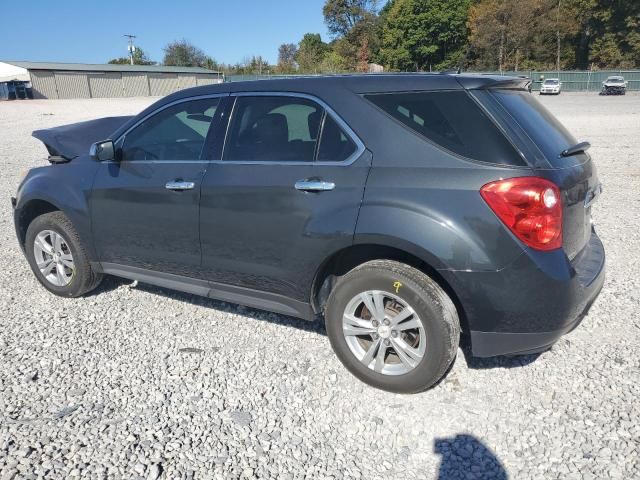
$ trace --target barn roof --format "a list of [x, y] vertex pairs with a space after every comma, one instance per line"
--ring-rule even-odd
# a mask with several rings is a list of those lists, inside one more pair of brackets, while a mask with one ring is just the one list
[[172, 73], [221, 74], [218, 72], [199, 67], [186, 67], [153, 65], [133, 65], [111, 64], [94, 64], [72, 63], [44, 62], [18, 61], [0, 60], [0, 62], [29, 70], [45, 70], [68, 71], [131, 72]]

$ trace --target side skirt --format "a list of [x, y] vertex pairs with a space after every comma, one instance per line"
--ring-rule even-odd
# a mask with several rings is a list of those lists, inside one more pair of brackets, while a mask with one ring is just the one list
[[92, 263], [92, 268], [100, 272], [161, 287], [193, 294], [218, 300], [250, 307], [295, 317], [310, 321], [315, 320], [316, 316], [310, 304], [291, 299], [281, 295], [230, 285], [222, 284], [186, 277], [116, 264], [108, 263]]

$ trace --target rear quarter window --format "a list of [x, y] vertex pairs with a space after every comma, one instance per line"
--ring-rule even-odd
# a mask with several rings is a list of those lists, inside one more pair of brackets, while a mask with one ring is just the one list
[[564, 167], [563, 159], [559, 156], [561, 152], [577, 143], [572, 134], [558, 121], [554, 115], [532, 96], [526, 92], [505, 90], [495, 90], [491, 93], [500, 104], [516, 121], [543, 153], [552, 167]]
[[489, 163], [520, 166], [525, 164], [519, 154], [499, 129], [470, 96], [464, 91], [442, 91], [438, 92], [419, 92], [370, 94], [364, 97], [392, 117], [431, 142], [447, 150], [463, 157]]

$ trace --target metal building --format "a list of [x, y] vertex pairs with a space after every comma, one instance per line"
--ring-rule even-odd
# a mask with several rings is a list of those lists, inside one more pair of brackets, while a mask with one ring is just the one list
[[133, 65], [89, 64], [10, 61], [0, 61], [0, 79], [30, 81], [34, 98], [49, 99], [133, 97], [144, 96], [163, 96], [178, 90], [195, 86], [221, 83], [225, 80], [223, 74], [202, 68], [192, 67], [184, 67]]

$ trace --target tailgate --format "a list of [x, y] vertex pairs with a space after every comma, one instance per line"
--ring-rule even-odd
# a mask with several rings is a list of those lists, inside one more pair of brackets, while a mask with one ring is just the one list
[[495, 89], [490, 94], [500, 105], [511, 122], [516, 123], [526, 135], [527, 140], [539, 151], [542, 162], [532, 158], [527, 160], [534, 169], [536, 175], [554, 182], [561, 189], [563, 206], [563, 247], [568, 257], [572, 260], [585, 246], [591, 237], [591, 206], [601, 191], [596, 169], [587, 151], [580, 151], [563, 157], [562, 152], [576, 145], [577, 141], [565, 127], [540, 103], [526, 91]]

